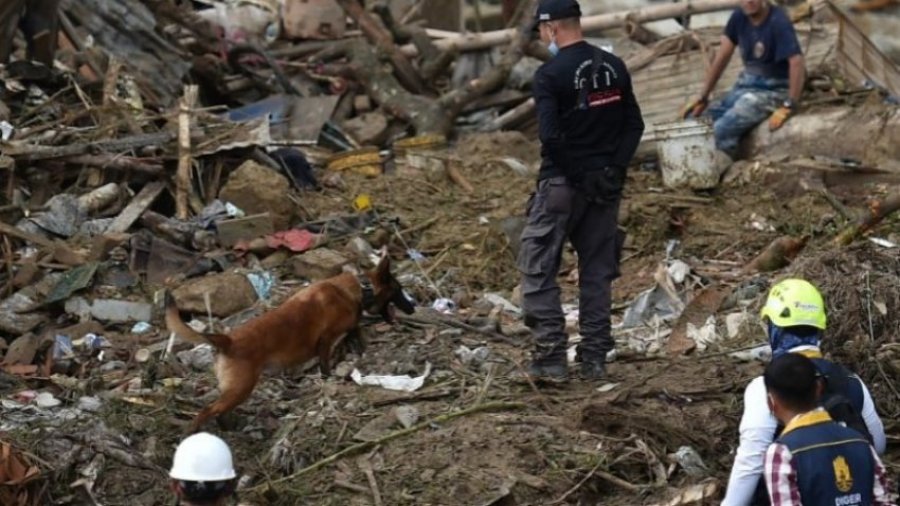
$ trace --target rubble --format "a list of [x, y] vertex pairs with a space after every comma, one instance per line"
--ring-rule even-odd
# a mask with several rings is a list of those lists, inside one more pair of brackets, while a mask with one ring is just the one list
[[[613, 333], [618, 347], [608, 356], [610, 380], [602, 386], [570, 382], [559, 397], [509, 379], [528, 360], [531, 333], [524, 323], [515, 261], [525, 208], [541, 161], [529, 90], [533, 70], [550, 56], [527, 32], [533, 2], [503, 1], [504, 25], [487, 25], [502, 11], [482, 1], [478, 32], [441, 31], [427, 21], [451, 3], [312, 1], [195, 2], [62, 0], [59, 11], [59, 47], [36, 62], [27, 37], [9, 36], [10, 62], [0, 68], [0, 368], [0, 503], [166, 503], [165, 468], [180, 434], [214, 384], [213, 349], [169, 338], [156, 296], [165, 288], [204, 331], [225, 331], [279, 304], [309, 282], [373, 265], [383, 253], [419, 310], [393, 324], [364, 322], [365, 352], [338, 347], [333, 376], [321, 377], [312, 363], [284, 373], [267, 372], [253, 397], [217, 430], [232, 444], [241, 476], [240, 494], [252, 503], [365, 503], [554, 504], [695, 504], [721, 497], [736, 442], [742, 389], [770, 356], [757, 315], [772, 280], [802, 274], [821, 286], [830, 307], [826, 349], [866, 379], [892, 434], [900, 417], [897, 276], [897, 118], [892, 67], [877, 50], [857, 69], [836, 40], [857, 34], [841, 32], [818, 1], [797, 12], [810, 74], [801, 108], [776, 134], [761, 128], [745, 141], [745, 155], [720, 178], [716, 168], [691, 189], [672, 183], [669, 155], [659, 156], [663, 126], [699, 84], [722, 28], [699, 28], [659, 37], [644, 22], [735, 7], [734, 0], [708, 0], [641, 7], [630, 12], [589, 12], [584, 24], [628, 64], [649, 127], [626, 186], [619, 219], [628, 236], [614, 290]], [[577, 257], [566, 248], [559, 280], [573, 365], [578, 341]], [[475, 22], [474, 4], [442, 20], [471, 28]], [[884, 460], [895, 469], [900, 458], [892, 446]], [[728, 85], [739, 69], [732, 64], [722, 79]], [[688, 156], [680, 170], [700, 169]]]
[[257, 298], [257, 294], [253, 286], [246, 276], [235, 272], [207, 275], [190, 281], [173, 290], [172, 295], [179, 310], [199, 314], [210, 314], [220, 317], [230, 316], [253, 305]]
[[318, 248], [296, 256], [292, 260], [293, 273], [299, 278], [314, 281], [325, 279], [341, 273], [344, 266], [350, 261], [338, 252], [325, 248]]
[[287, 178], [271, 169], [249, 159], [231, 173], [227, 181], [218, 194], [219, 199], [233, 204], [249, 215], [264, 213], [269, 213], [275, 228], [281, 231], [289, 226], [294, 216], [294, 207], [290, 200], [285, 199], [285, 195], [289, 193], [290, 184]]

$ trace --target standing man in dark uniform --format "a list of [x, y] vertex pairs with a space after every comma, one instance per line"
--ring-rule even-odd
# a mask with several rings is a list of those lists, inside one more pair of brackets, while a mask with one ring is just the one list
[[598, 379], [605, 375], [605, 355], [614, 348], [610, 325], [611, 283], [618, 274], [618, 264], [624, 234], [618, 231], [617, 216], [627, 168], [639, 144], [644, 128], [640, 110], [633, 93], [630, 75], [621, 59], [584, 41], [580, 24], [581, 10], [576, 0], [541, 0], [535, 18], [541, 39], [555, 56], [536, 71], [533, 87], [540, 132], [542, 162], [536, 191], [529, 201], [517, 265], [523, 275], [522, 288], [525, 322], [535, 336], [535, 347], [528, 373], [533, 377], [562, 380], [567, 378], [567, 338], [557, 279], [563, 248], [568, 237], [578, 254], [580, 297], [579, 323], [582, 339], [577, 351], [582, 379]]

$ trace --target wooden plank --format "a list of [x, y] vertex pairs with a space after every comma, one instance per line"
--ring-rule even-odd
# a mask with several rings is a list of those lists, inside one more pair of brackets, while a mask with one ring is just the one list
[[274, 225], [270, 214], [268, 212], [259, 214], [227, 220], [223, 220], [216, 223], [219, 241], [222, 246], [227, 247], [233, 246], [242, 240], [248, 240], [268, 235], [274, 232]]
[[833, 14], [838, 18], [840, 27], [838, 47], [839, 65], [856, 81], [855, 85], [861, 84], [862, 79], [857, 79], [859, 74], [885, 88], [892, 94], [900, 96], [900, 66], [888, 57], [867, 37], [865, 33], [854, 21], [853, 17], [847, 14], [844, 9], [836, 5], [833, 1], [829, 0], [828, 4]]
[[15, 237], [40, 246], [51, 249], [55, 247], [54, 243], [50, 240], [45, 238], [19, 229], [0, 220], [0, 234], [3, 234]]
[[117, 216], [104, 233], [122, 233], [127, 231], [131, 226], [141, 215], [157, 198], [165, 187], [164, 182], [150, 182], [143, 187], [141, 191], [137, 194], [121, 213]]

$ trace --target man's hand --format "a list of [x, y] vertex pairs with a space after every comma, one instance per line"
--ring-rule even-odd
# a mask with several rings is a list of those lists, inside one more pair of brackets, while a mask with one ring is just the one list
[[782, 127], [789, 117], [792, 115], [793, 111], [790, 107], [782, 106], [775, 110], [772, 114], [769, 119], [769, 130], [773, 131], [777, 130]]
[[693, 117], [695, 118], [700, 116], [708, 106], [708, 99], [704, 97], [700, 97], [695, 99], [690, 102], [683, 108], [682, 113], [682, 119], [686, 119], [689, 117]]
[[625, 182], [625, 170], [617, 167], [609, 166], [599, 170], [585, 171], [578, 186], [588, 201], [595, 202], [603, 202], [613, 200], [620, 196]]

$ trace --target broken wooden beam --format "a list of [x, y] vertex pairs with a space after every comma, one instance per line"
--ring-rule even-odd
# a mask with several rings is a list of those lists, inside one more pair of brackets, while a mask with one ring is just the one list
[[834, 244], [840, 246], [846, 246], [853, 242], [853, 240], [870, 230], [880, 223], [886, 217], [900, 209], [900, 194], [893, 194], [882, 200], [875, 200], [870, 203], [865, 213], [863, 213], [856, 223], [842, 231], [834, 240]]
[[178, 165], [176, 177], [176, 215], [178, 219], [185, 220], [189, 218], [189, 197], [192, 189], [191, 174], [192, 163], [191, 142], [191, 110], [195, 107], [199, 89], [197, 85], [189, 85], [185, 87], [184, 95], [180, 103], [178, 121]]
[[[649, 6], [633, 10], [582, 17], [581, 21], [582, 27], [585, 32], [614, 28], [624, 26], [627, 18], [639, 23], [662, 20], [687, 15], [733, 9], [739, 6], [739, 0], [694, 0], [683, 2]], [[461, 35], [435, 41], [435, 45], [442, 50], [455, 49], [459, 51], [471, 51], [485, 49], [495, 46], [510, 43], [518, 29], [512, 28], [501, 30]], [[416, 54], [416, 49], [414, 45], [404, 45], [401, 50], [407, 55], [411, 56]]]
[[155, 200], [165, 188], [165, 184], [161, 181], [147, 183], [118, 216], [113, 221], [106, 230], [106, 234], [126, 232], [131, 226], [141, 215]]
[[417, 94], [422, 93], [425, 88], [422, 79], [405, 54], [395, 44], [390, 33], [380, 26], [375, 18], [358, 3], [354, 0], [337, 0], [338, 3], [357, 24], [369, 40], [378, 47], [378, 49], [388, 55], [395, 70], [398, 80], [408, 90]]
[[54, 244], [52, 240], [43, 237], [35, 234], [30, 233], [8, 224], [0, 221], [0, 234], [6, 235], [18, 238], [27, 242], [50, 249], [54, 248]]
[[157, 160], [115, 155], [106, 153], [92, 155], [79, 155], [65, 158], [63, 161], [69, 164], [80, 164], [102, 169], [106, 169], [138, 172], [150, 175], [156, 176], [160, 175], [164, 172], [164, 168], [161, 162]]
[[116, 139], [86, 143], [79, 143], [61, 146], [50, 146], [21, 143], [11, 143], [3, 145], [3, 153], [17, 160], [30, 161], [70, 157], [92, 153], [113, 152], [122, 152], [145, 147], [162, 145], [176, 138], [176, 131], [164, 131], [155, 133], [137, 135]]

